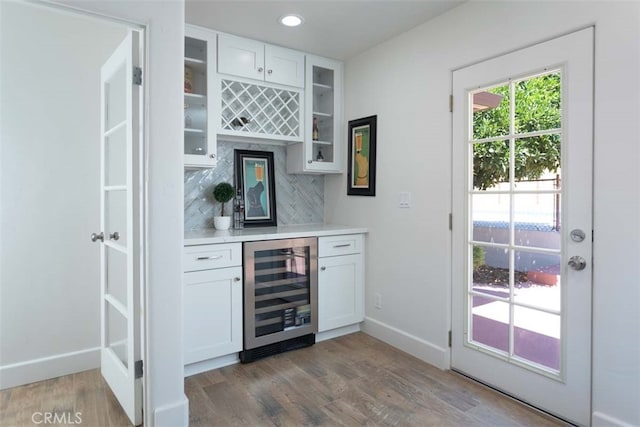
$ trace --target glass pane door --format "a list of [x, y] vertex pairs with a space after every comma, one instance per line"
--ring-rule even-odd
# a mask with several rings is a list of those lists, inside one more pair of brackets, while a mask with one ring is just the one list
[[470, 135], [469, 148], [473, 171], [468, 196], [470, 209], [468, 251], [470, 269], [468, 286], [467, 339], [469, 344], [515, 363], [553, 375], [559, 375], [561, 370], [562, 307], [561, 258], [561, 201], [562, 197], [561, 144], [562, 137], [561, 108], [561, 71], [556, 70], [479, 89], [470, 93]]

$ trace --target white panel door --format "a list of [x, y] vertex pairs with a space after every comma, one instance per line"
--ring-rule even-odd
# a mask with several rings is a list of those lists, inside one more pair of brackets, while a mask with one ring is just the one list
[[220, 34], [218, 37], [218, 73], [233, 75], [253, 79], [264, 80], [264, 43], [248, 39], [238, 37], [226, 34]]
[[140, 122], [141, 87], [133, 84], [134, 68], [140, 67], [139, 50], [139, 34], [132, 30], [101, 68], [101, 233], [92, 235], [92, 241], [101, 241], [101, 373], [133, 424], [138, 425], [142, 423], [142, 380], [140, 370], [141, 352], [140, 317], [141, 260], [140, 255], [141, 233], [140, 221], [141, 215], [141, 172], [140, 168], [141, 132]]
[[299, 87], [305, 87], [305, 56], [302, 52], [271, 45], [265, 45], [265, 80], [274, 83]]
[[452, 367], [533, 405], [579, 425], [590, 424], [591, 297], [592, 289], [592, 145], [593, 92], [593, 29], [589, 28], [453, 72], [453, 170]]

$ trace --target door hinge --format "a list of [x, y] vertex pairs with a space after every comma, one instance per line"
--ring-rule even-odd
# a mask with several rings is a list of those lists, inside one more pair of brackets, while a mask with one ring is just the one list
[[453, 112], [453, 101], [454, 103], [453, 95], [450, 95], [449, 98], [449, 111], [452, 112]]
[[134, 67], [133, 70], [133, 84], [138, 86], [142, 85], [142, 69], [139, 67]]
[[448, 223], [449, 230], [452, 230], [453, 220], [452, 213], [450, 213], [449, 216], [449, 225]]
[[452, 347], [452, 331], [450, 331], [452, 330], [448, 331], [448, 347]]
[[134, 377], [135, 379], [142, 378], [143, 376], [143, 361], [141, 360], [137, 361], [136, 361], [134, 365]]

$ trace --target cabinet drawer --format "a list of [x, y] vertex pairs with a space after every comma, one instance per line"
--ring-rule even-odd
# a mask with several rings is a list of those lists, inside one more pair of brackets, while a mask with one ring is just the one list
[[184, 272], [205, 270], [225, 267], [238, 266], [242, 265], [242, 243], [231, 243], [229, 244], [219, 244], [207, 245], [187, 246], [184, 248], [183, 259]]
[[351, 235], [345, 235], [325, 237], [318, 237], [318, 257], [334, 256], [359, 253], [362, 252], [363, 240], [363, 236], [360, 234], [355, 234]]

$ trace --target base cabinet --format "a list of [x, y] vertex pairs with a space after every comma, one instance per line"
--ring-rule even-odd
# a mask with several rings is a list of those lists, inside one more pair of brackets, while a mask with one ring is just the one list
[[337, 236], [326, 238], [319, 238], [318, 285], [318, 331], [322, 332], [358, 323], [364, 320], [364, 258], [362, 250], [362, 235], [352, 235], [350, 236]]
[[183, 297], [184, 307], [184, 363], [189, 364], [230, 354], [242, 350], [242, 332], [243, 328], [242, 309], [242, 266], [188, 272], [184, 274], [184, 293]]

